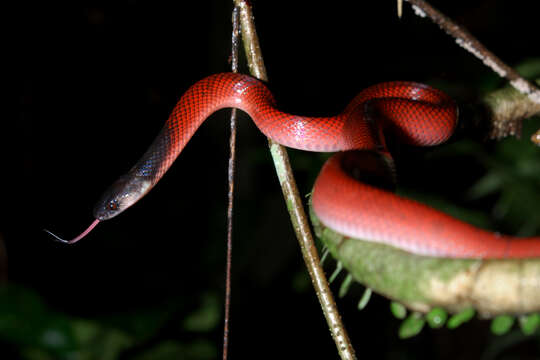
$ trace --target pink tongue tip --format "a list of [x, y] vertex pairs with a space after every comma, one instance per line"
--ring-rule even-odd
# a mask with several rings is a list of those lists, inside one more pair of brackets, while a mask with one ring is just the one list
[[53, 233], [48, 230], [44, 229], [44, 231], [54, 237], [57, 241], [69, 244], [72, 244], [80, 240], [86, 236], [86, 235], [92, 231], [92, 229], [96, 227], [100, 221], [99, 219], [95, 219], [86, 230], [84, 230], [81, 234], [74, 238], [70, 240], [66, 240], [59, 237]]

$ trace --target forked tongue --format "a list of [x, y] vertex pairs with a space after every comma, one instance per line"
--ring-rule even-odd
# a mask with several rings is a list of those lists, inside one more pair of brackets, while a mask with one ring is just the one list
[[74, 238], [70, 240], [66, 240], [61, 238], [48, 230], [45, 229], [43, 230], [55, 238], [54, 239], [58, 241], [63, 243], [72, 244], [80, 240], [86, 236], [86, 235], [92, 231], [92, 229], [96, 227], [100, 221], [99, 219], [95, 219], [86, 230], [84, 230], [81, 234]]

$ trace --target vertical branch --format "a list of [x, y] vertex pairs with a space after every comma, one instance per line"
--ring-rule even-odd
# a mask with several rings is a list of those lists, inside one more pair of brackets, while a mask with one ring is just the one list
[[[237, 110], [233, 109], [231, 113], [230, 122], [230, 127], [231, 131], [229, 144], [230, 152], [228, 167], [228, 196], [227, 219], [227, 243], [226, 266], [225, 296], [224, 313], [223, 343], [222, 354], [222, 359], [227, 360], [228, 356], [229, 332], [231, 293], [232, 246], [233, 216], [234, 192], [234, 180], [236, 152], [236, 120]], [[231, 50], [231, 68], [232, 72], [238, 72], [238, 59], [239, 13], [238, 6], [233, 9], [232, 21]]]
[[[313, 284], [341, 359], [356, 359], [354, 351], [342, 322], [323, 270], [322, 270], [305, 211], [293, 176], [286, 149], [269, 138], [269, 145], [278, 177], [287, 205], [295, 233], [299, 242], [304, 259]], [[233, 0], [240, 11], [240, 21], [245, 52], [251, 74], [264, 81], [268, 80], [259, 44], [253, 17], [249, 3], [245, 0]]]

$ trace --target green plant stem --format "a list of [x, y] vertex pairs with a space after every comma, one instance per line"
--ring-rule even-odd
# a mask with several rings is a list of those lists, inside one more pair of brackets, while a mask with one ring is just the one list
[[[269, 138], [269, 145], [276, 170], [295, 232], [309, 273], [324, 314], [341, 359], [356, 359], [355, 353], [343, 324], [320, 262], [310, 229], [308, 221], [291, 168], [286, 149]], [[244, 0], [234, 0], [235, 5], [240, 9], [240, 16], [241, 30], [244, 46], [249, 68], [252, 75], [264, 81], [268, 80], [254, 22], [254, 18], [249, 3]]]

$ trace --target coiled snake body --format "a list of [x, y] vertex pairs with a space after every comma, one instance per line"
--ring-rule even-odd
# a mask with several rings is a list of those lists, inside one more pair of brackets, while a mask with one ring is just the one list
[[265, 135], [285, 146], [304, 150], [324, 152], [341, 152], [328, 160], [315, 183], [312, 200], [315, 213], [323, 224], [346, 236], [390, 245], [415, 254], [451, 258], [517, 258], [540, 256], [540, 238], [512, 238], [478, 229], [419, 203], [399, 197], [391, 193], [360, 182], [343, 170], [343, 162], [348, 150], [369, 150], [388, 156], [383, 131], [392, 131], [401, 142], [416, 145], [436, 145], [451, 137], [457, 121], [457, 107], [446, 94], [429, 86], [410, 82], [388, 82], [369, 87], [356, 96], [341, 114], [331, 117], [306, 117], [288, 114], [277, 109], [272, 95], [264, 84], [248, 75], [225, 73], [210, 76], [196, 83], [182, 96], [159, 135], [144, 155], [128, 173], [120, 178], [103, 196], [96, 206], [94, 213], [96, 219], [86, 231], [69, 242], [73, 243], [84, 236], [100, 221], [114, 217], [132, 205], [147, 193], [165, 173], [204, 120], [215, 111], [224, 108], [237, 108], [246, 112]]

